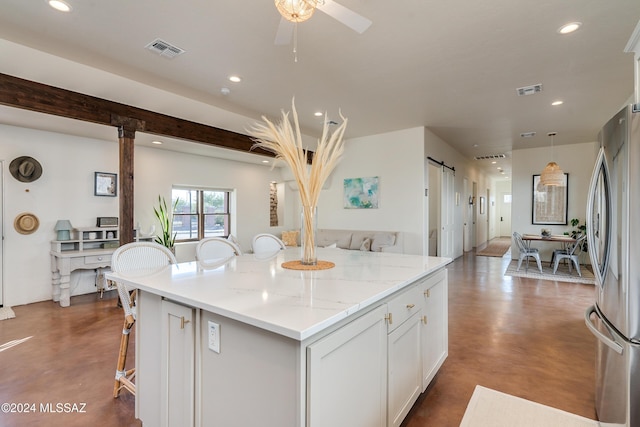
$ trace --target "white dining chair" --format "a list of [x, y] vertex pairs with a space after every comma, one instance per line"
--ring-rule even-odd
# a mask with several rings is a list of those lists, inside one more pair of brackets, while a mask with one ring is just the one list
[[521, 267], [522, 262], [526, 259], [526, 264], [525, 271], [528, 271], [529, 258], [535, 258], [540, 273], [542, 273], [542, 266], [538, 248], [531, 248], [525, 244], [520, 234], [514, 231], [513, 236], [519, 250], [519, 256], [518, 260], [517, 271], [519, 271]]
[[274, 235], [266, 233], [262, 233], [255, 236], [252, 241], [252, 249], [254, 254], [269, 254], [276, 253], [281, 250], [285, 249], [286, 247], [283, 241]]
[[[121, 246], [112, 253], [111, 270], [116, 273], [134, 273], [138, 275], [151, 274], [169, 265], [176, 263], [175, 255], [167, 248], [154, 242], [134, 242]], [[124, 313], [124, 321], [116, 370], [114, 389], [113, 394], [114, 398], [118, 397], [121, 389], [125, 389], [134, 395], [136, 394], [136, 387], [134, 382], [135, 368], [127, 370], [125, 368], [130, 332], [136, 320], [135, 289], [131, 294], [123, 283], [115, 282]]]
[[582, 247], [587, 236], [585, 234], [578, 238], [575, 243], [568, 246], [566, 250], [562, 251], [555, 251], [554, 254], [555, 261], [554, 264], [553, 274], [556, 274], [558, 266], [560, 261], [564, 259], [569, 260], [569, 273], [572, 274], [572, 264], [574, 264], [579, 276], [581, 277], [581, 272], [580, 267], [579, 256], [582, 250]]
[[234, 243], [230, 240], [220, 237], [209, 237], [211, 238], [206, 238], [199, 241], [196, 247], [196, 261], [205, 262], [208, 260], [216, 260], [235, 256], [242, 255], [241, 249]]

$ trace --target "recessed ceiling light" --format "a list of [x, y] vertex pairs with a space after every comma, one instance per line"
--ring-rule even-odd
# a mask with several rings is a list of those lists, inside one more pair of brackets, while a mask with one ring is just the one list
[[490, 163], [495, 164], [497, 163], [497, 161], [493, 161]]
[[568, 34], [573, 32], [577, 30], [581, 27], [582, 23], [578, 22], [573, 22], [566, 24], [565, 24], [556, 31], [560, 34]]
[[478, 147], [478, 144], [473, 144], [473, 147], [476, 148]]
[[163, 143], [161, 141], [155, 140], [151, 142], [153, 143], [152, 144], [158, 145], [162, 145]]
[[562, 105], [563, 103], [563, 101], [561, 100], [557, 100], [551, 103], [553, 104], [550, 105], [555, 106]]
[[269, 160], [262, 160], [262, 163], [269, 163]]
[[233, 75], [229, 77], [229, 79], [230, 81], [236, 83], [241, 82], [242, 79], [238, 76], [237, 75]]
[[64, 12], [70, 12], [72, 8], [69, 4], [62, 0], [48, 0], [48, 4], [53, 8], [59, 11]]
[[314, 116], [319, 117], [323, 116], [323, 113], [319, 111], [318, 111], [314, 113]]

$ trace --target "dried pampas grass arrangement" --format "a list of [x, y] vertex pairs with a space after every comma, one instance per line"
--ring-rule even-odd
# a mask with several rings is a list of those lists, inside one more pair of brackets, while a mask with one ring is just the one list
[[254, 147], [259, 147], [275, 153], [277, 159], [284, 161], [291, 169], [297, 183], [300, 195], [303, 212], [303, 220], [301, 237], [303, 250], [302, 259], [302, 264], [315, 264], [317, 260], [315, 254], [315, 238], [314, 234], [315, 212], [322, 187], [329, 176], [341, 158], [344, 151], [343, 135], [346, 129], [347, 119], [340, 113], [342, 123], [330, 134], [326, 114], [322, 135], [318, 142], [316, 150], [312, 158], [310, 167], [308, 167], [308, 152], [303, 147], [297, 112], [295, 106], [295, 98], [292, 102], [293, 126], [290, 121], [288, 112], [282, 111], [282, 120], [277, 124], [262, 116], [264, 123], [257, 123], [249, 132], [255, 141]]

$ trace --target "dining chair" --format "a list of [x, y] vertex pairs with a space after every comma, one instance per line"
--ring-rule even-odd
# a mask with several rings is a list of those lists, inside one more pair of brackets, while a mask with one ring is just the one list
[[581, 278], [580, 264], [579, 260], [579, 256], [581, 252], [584, 241], [587, 237], [586, 234], [578, 238], [575, 243], [569, 245], [567, 249], [563, 251], [558, 250], [554, 251], [554, 256], [555, 260], [554, 265], [553, 274], [556, 274], [559, 262], [564, 259], [569, 260], [569, 273], [572, 274], [572, 262], [575, 267], [579, 275]]
[[[549, 264], [550, 267], [553, 267], [557, 254], [566, 254], [571, 247], [571, 243], [567, 243], [563, 242], [562, 244], [562, 248], [553, 250], [551, 258]], [[576, 236], [575, 237], [576, 240], [580, 238], [582, 236], [582, 232]], [[566, 257], [565, 260], [567, 259]]]
[[205, 262], [208, 260], [217, 260], [223, 258], [227, 258], [239, 255], [242, 255], [242, 251], [237, 245], [230, 240], [220, 237], [209, 237], [199, 241], [196, 247], [196, 261]]
[[[138, 275], [144, 275], [151, 274], [169, 265], [177, 262], [174, 254], [166, 247], [154, 242], [133, 242], [121, 246], [112, 253], [111, 266], [112, 271], [116, 273], [134, 273]], [[129, 292], [124, 283], [116, 282], [116, 286], [124, 313], [124, 321], [116, 370], [114, 389], [113, 394], [114, 398], [118, 397], [121, 389], [125, 389], [134, 395], [136, 394], [136, 387], [134, 382], [135, 368], [127, 370], [125, 368], [130, 332], [136, 320], [135, 291]]]
[[281, 250], [285, 249], [286, 247], [283, 241], [274, 235], [266, 233], [261, 233], [254, 236], [252, 243], [252, 249], [254, 254], [265, 254], [276, 253]]
[[519, 271], [522, 263], [522, 261], [526, 259], [526, 265], [525, 270], [528, 271], [529, 258], [535, 258], [540, 273], [542, 273], [542, 266], [538, 248], [532, 248], [525, 244], [520, 233], [514, 232], [513, 236], [516, 243], [520, 252], [517, 267], [517, 271]]

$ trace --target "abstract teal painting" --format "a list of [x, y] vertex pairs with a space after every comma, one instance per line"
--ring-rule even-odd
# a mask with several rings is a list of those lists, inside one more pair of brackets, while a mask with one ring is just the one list
[[378, 177], [368, 177], [364, 178], [350, 178], [344, 179], [344, 209], [371, 209], [378, 208], [379, 186], [379, 182]]

